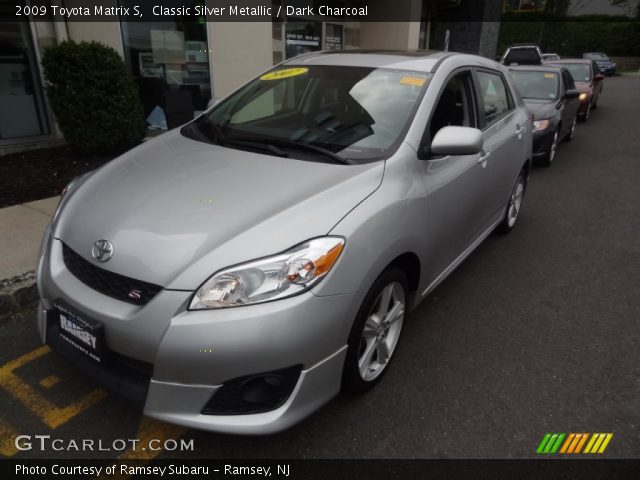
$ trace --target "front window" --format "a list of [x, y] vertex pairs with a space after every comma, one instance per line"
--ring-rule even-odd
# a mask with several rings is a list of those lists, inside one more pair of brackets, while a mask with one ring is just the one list
[[234, 148], [241, 148], [249, 142], [254, 146], [282, 156], [296, 156], [302, 150], [309, 154], [313, 148], [327, 152], [350, 163], [357, 163], [383, 158], [395, 148], [412, 117], [431, 77], [430, 73], [379, 68], [323, 66], [288, 66], [277, 68], [257, 78], [219, 104], [206, 116], [189, 125], [182, 131], [185, 135], [201, 140], [218, 143]]
[[526, 99], [543, 100], [552, 100], [557, 99], [559, 87], [559, 78], [558, 74], [553, 72], [533, 71], [512, 71], [511, 75], [522, 97]]
[[509, 111], [509, 99], [504, 81], [500, 75], [483, 71], [478, 71], [478, 78], [481, 95], [482, 105], [484, 112], [486, 123], [490, 124]]
[[589, 64], [563, 64], [563, 66], [567, 68], [571, 74], [575, 82], [587, 82], [591, 81], [591, 70]]

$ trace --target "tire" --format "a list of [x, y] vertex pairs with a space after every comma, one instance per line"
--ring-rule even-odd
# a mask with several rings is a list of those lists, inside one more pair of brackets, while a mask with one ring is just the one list
[[560, 125], [554, 133], [553, 138], [545, 157], [541, 160], [541, 164], [546, 167], [550, 167], [552, 164], [556, 156], [559, 140]]
[[497, 228], [498, 233], [507, 234], [513, 230], [517, 222], [526, 191], [527, 183], [526, 173], [523, 168], [519, 174], [510, 195], [508, 204], [505, 210], [504, 218]]
[[591, 107], [591, 103], [589, 103], [587, 110], [582, 116], [581, 120], [584, 122], [588, 121], [589, 117], [590, 117]]
[[[398, 267], [391, 267], [382, 273], [373, 284], [365, 297], [356, 317], [349, 336], [347, 353], [342, 378], [342, 389], [352, 393], [363, 393], [374, 387], [382, 378], [388, 369], [391, 362], [400, 337], [404, 320], [408, 295], [408, 284], [405, 274]], [[383, 299], [388, 299], [386, 306], [382, 304]], [[384, 322], [378, 322], [381, 315]], [[386, 354], [384, 362], [379, 361]]]
[[571, 142], [571, 139], [572, 141], [574, 135], [577, 122], [577, 115], [576, 115], [573, 120], [570, 128], [568, 133], [567, 134], [564, 139], [565, 142]]

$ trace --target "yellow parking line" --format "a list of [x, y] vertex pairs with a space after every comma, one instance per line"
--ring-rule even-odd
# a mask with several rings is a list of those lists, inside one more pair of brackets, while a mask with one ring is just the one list
[[47, 377], [46, 377], [39, 382], [39, 383], [42, 387], [46, 389], [50, 389], [54, 386], [59, 383], [61, 379], [57, 376], [55, 375], [51, 375]]
[[20, 379], [13, 371], [28, 363], [37, 359], [51, 351], [48, 346], [42, 346], [0, 367], [0, 385], [11, 395], [19, 401], [42, 420], [46, 425], [53, 429], [58, 427], [107, 396], [107, 392], [99, 388], [93, 390], [80, 400], [65, 407], [59, 407], [45, 398], [32, 387]]
[[[179, 439], [187, 430], [186, 428], [173, 425], [162, 422], [146, 417], [142, 417], [136, 434], [133, 438], [139, 439], [138, 450], [128, 449], [118, 456], [118, 460], [141, 460], [143, 465], [144, 464], [161, 454], [163, 450], [156, 450], [156, 448], [162, 445], [166, 439]], [[101, 480], [116, 478], [123, 480], [130, 477], [130, 475], [120, 475], [119, 471], [115, 476], [103, 474], [97, 478]], [[154, 448], [149, 450], [149, 442], [154, 439]]]
[[11, 425], [0, 419], [0, 454], [6, 457], [10, 457], [16, 454], [18, 450], [15, 446], [15, 438], [18, 434]]
[[[163, 444], [166, 439], [176, 439], [182, 436], [187, 430], [186, 428], [173, 425], [143, 416], [138, 427], [138, 431], [135, 438], [140, 439], [140, 446], [146, 447], [150, 440], [158, 440], [158, 446]], [[122, 453], [118, 458], [124, 460], [149, 460], [154, 458], [160, 454], [163, 450], [155, 450], [155, 444], [153, 450], [146, 448], [146, 450], [139, 449], [134, 451], [130, 449]]]

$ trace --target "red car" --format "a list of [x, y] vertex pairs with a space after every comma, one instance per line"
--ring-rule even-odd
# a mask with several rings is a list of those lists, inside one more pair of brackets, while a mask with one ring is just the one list
[[579, 92], [580, 106], [578, 112], [580, 119], [584, 121], [588, 120], [592, 109], [596, 109], [600, 95], [602, 94], [604, 76], [600, 72], [597, 65], [594, 60], [586, 59], [563, 59], [545, 62], [545, 65], [563, 66], [569, 70], [575, 82], [576, 88]]

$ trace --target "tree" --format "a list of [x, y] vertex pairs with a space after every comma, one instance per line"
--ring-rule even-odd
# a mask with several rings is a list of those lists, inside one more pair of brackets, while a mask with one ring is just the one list
[[621, 8], [625, 11], [626, 15], [630, 17], [640, 18], [640, 0], [609, 0], [612, 5], [617, 6]]
[[80, 42], [67, 41], [45, 49], [42, 62], [46, 81], [48, 95], [59, 125], [66, 139], [72, 146], [85, 153], [107, 153], [126, 149], [140, 142], [146, 133], [143, 110], [138, 95], [138, 91], [134, 78], [128, 71], [121, 57], [114, 49], [96, 42]]

